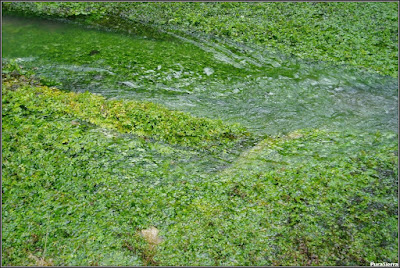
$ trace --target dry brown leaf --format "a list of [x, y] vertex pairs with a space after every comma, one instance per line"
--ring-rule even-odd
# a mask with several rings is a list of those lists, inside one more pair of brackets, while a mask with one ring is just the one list
[[158, 236], [159, 232], [159, 230], [158, 229], [154, 227], [150, 227], [150, 228], [142, 230], [141, 229], [141, 234], [148, 243], [152, 245], [157, 245], [161, 243], [162, 241], [161, 237]]
[[29, 258], [34, 260], [35, 262], [35, 266], [54, 266], [53, 261], [54, 260], [50, 259], [47, 260], [43, 258], [39, 258], [35, 256], [30, 253], [29, 254]]

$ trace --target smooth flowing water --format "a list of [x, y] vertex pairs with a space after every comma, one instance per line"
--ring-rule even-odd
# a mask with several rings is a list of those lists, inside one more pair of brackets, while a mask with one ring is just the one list
[[232, 43], [207, 39], [196, 36], [172, 33], [126, 34], [84, 28], [80, 26], [59, 22], [3, 16], [2, 37], [3, 61], [14, 59], [25, 68], [32, 69], [41, 76], [45, 77], [60, 88], [79, 92], [88, 91], [112, 98], [130, 98], [160, 103], [170, 108], [189, 112], [193, 115], [212, 118], [219, 118], [227, 122], [236, 122], [245, 126], [251, 131], [262, 135], [283, 133], [297, 129], [311, 127], [326, 128], [335, 130], [350, 129], [365, 131], [387, 130], [398, 131], [398, 83], [396, 78], [382, 76], [347, 66], [334, 66], [330, 64], [318, 62], [309, 62], [269, 52], [259, 48], [252, 48]]

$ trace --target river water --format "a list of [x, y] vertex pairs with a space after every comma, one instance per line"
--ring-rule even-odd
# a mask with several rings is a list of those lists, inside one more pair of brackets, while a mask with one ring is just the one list
[[158, 33], [124, 34], [87, 28], [69, 23], [4, 16], [2, 30], [2, 61], [15, 60], [20, 65], [45, 78], [46, 82], [62, 89], [80, 92], [88, 91], [113, 98], [146, 100], [162, 104], [172, 109], [186, 111], [196, 116], [215, 118], [244, 125], [252, 132], [262, 135], [273, 135], [303, 128], [322, 128], [334, 130], [351, 129], [363, 131], [398, 131], [398, 82], [396, 78], [383, 76], [347, 66], [338, 66], [321, 62], [311, 62], [273, 53], [257, 47], [249, 47], [224, 40], [213, 40], [193, 35], [163, 32]]

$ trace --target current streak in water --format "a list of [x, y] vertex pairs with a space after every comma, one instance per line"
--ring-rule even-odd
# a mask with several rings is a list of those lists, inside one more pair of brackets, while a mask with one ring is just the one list
[[245, 52], [246, 48], [239, 47], [232, 52], [233, 45], [194, 36], [181, 36], [174, 33], [166, 37], [165, 33], [158, 35], [135, 36], [84, 28], [78, 26], [41, 20], [10, 17], [3, 17], [3, 60], [14, 60], [27, 69], [35, 68], [37, 74], [59, 83], [59, 88], [75, 91], [89, 91], [101, 94], [111, 98], [129, 98], [160, 103], [172, 109], [187, 111], [197, 116], [223, 119], [227, 122], [238, 122], [257, 134], [277, 134], [303, 128], [354, 129], [364, 131], [388, 130], [397, 131], [398, 112], [397, 103], [398, 82], [395, 78], [382, 76], [344, 66], [334, 66], [324, 63], [312, 63], [270, 53], [260, 48], [252, 48], [251, 52]]

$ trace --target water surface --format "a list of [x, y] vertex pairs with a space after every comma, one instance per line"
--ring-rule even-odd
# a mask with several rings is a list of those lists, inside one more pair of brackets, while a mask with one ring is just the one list
[[222, 119], [228, 122], [236, 122], [246, 126], [249, 130], [259, 134], [278, 134], [301, 128], [325, 128], [334, 130], [349, 129], [365, 131], [398, 131], [398, 84], [397, 79], [367, 72], [349, 66], [335, 66], [325, 63], [304, 61], [270, 52], [259, 48], [208, 39], [193, 35], [179, 35], [175, 33], [143, 34], [139, 35], [118, 33], [85, 28], [81, 26], [59, 22], [3, 16], [2, 37], [3, 60], [15, 60], [25, 68], [34, 69], [36, 73], [57, 84], [59, 88], [80, 92], [88, 91], [112, 98], [137, 99], [160, 103], [172, 109], [187, 111], [196, 116]]

